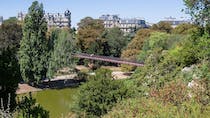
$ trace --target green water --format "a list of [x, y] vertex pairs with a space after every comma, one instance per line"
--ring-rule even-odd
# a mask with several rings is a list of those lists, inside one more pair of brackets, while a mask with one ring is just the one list
[[75, 88], [66, 88], [64, 89], [60, 89], [46, 90], [38, 92], [32, 93], [33, 97], [36, 98], [37, 102], [43, 106], [43, 107], [49, 111], [50, 111], [50, 118], [62, 118], [62, 116], [66, 116], [70, 111], [70, 108], [73, 102], [73, 98], [77, 91], [77, 89]]

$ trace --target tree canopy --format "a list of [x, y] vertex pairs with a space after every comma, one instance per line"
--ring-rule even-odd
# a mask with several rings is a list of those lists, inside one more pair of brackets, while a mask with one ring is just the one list
[[77, 43], [78, 47], [80, 48], [82, 52], [88, 53], [99, 54], [102, 52], [101, 44], [102, 42], [101, 38], [100, 38], [102, 33], [104, 30], [104, 26], [102, 21], [97, 19], [94, 19], [90, 17], [87, 17], [83, 19], [78, 24], [79, 28], [78, 26]]
[[106, 53], [108, 54], [104, 54], [104, 55], [116, 57], [120, 57], [121, 53], [123, 49], [124, 48], [125, 48], [128, 42], [128, 38], [125, 35], [119, 28], [115, 27], [115, 28], [108, 29], [103, 33], [102, 37], [104, 40], [104, 45], [103, 49], [104, 51], [102, 52]]
[[50, 55], [48, 71], [48, 77], [52, 78], [54, 74], [55, 74], [57, 70], [65, 67], [69, 67], [73, 65], [74, 61], [73, 56], [72, 56], [74, 51], [75, 53], [76, 49], [76, 43], [69, 31], [68, 29], [60, 29], [62, 30], [57, 29], [53, 31], [52, 30], [51, 36], [52, 44], [52, 48], [50, 50]]
[[0, 106], [2, 106], [6, 107], [9, 99], [10, 103], [10, 110], [13, 110], [15, 107], [16, 103], [15, 99], [16, 95], [15, 93], [18, 86], [18, 82], [21, 80], [19, 64], [18, 63], [17, 52], [19, 47], [19, 43], [22, 37], [22, 29], [20, 25], [18, 25], [16, 20], [12, 20], [8, 19], [10, 20], [9, 24], [8, 22], [4, 22], [0, 27], [0, 74], [0, 100], [2, 97], [3, 102], [3, 106], [1, 101]]
[[38, 82], [42, 79], [46, 77], [47, 59], [47, 43], [48, 45], [46, 38], [47, 27], [47, 23], [44, 17], [44, 12], [43, 5], [38, 3], [37, 1], [34, 1], [28, 10], [28, 14], [26, 16], [24, 20], [23, 33], [23, 37], [20, 43], [19, 59], [21, 74], [23, 78], [26, 82]]
[[151, 29], [154, 30], [168, 33], [171, 33], [172, 29], [173, 29], [170, 23], [165, 21], [162, 21], [157, 24], [152, 25]]
[[210, 24], [210, 1], [208, 0], [183, 0], [187, 8], [187, 10], [192, 17], [192, 18], [195, 22], [196, 23], [202, 26], [204, 26], [208, 24]]

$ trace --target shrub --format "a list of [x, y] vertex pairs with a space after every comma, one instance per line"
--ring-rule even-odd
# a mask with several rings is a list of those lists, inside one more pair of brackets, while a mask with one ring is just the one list
[[163, 87], [163, 88], [159, 90], [159, 93], [158, 98], [165, 103], [170, 103], [174, 105], [178, 105], [190, 99], [189, 98], [187, 87], [182, 81], [178, 80], [179, 81], [174, 81], [170, 82]]
[[76, 101], [74, 111], [78, 112], [79, 115], [82, 115], [87, 114], [89, 118], [90, 117], [98, 117], [102, 115], [107, 113], [118, 101], [131, 96], [132, 92], [130, 92], [128, 88], [124, 85], [123, 81], [113, 80], [111, 78], [111, 71], [107, 69], [99, 69], [97, 70], [96, 71], [96, 75], [92, 76], [87, 83], [85, 83], [81, 86], [80, 86], [78, 95]]
[[29, 97], [25, 96], [21, 98], [23, 99], [20, 101], [18, 101], [18, 118], [49, 118], [49, 111], [45, 110], [43, 107], [36, 103], [36, 99], [33, 99], [31, 93], [29, 93]]
[[208, 118], [210, 114], [209, 109], [210, 111], [210, 106], [204, 106], [204, 107], [197, 103], [192, 101], [187, 101], [185, 102], [179, 106], [175, 106], [172, 104], [164, 104], [160, 101], [154, 98], [135, 98], [133, 99], [128, 99], [124, 101], [119, 103], [116, 107], [114, 107], [112, 111], [111, 111], [106, 115], [102, 117], [105, 118], [150, 118]]

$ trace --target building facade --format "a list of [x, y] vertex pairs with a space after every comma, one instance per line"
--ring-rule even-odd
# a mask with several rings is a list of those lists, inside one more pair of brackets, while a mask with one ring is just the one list
[[146, 23], [144, 19], [136, 18], [125, 18], [123, 19], [121, 18], [117, 15], [112, 15], [106, 14], [108, 15], [103, 15], [98, 18], [101, 20], [103, 20], [104, 24], [104, 27], [107, 28], [119, 27], [123, 32], [131, 32], [137, 30], [135, 29], [143, 28], [147, 27]]
[[161, 22], [166, 22], [170, 24], [172, 24], [170, 25], [174, 28], [179, 25], [184, 23], [188, 23], [191, 24], [192, 22], [193, 21], [184, 19], [180, 20], [177, 20], [177, 19], [170, 16], [171, 17], [165, 17], [165, 19], [160, 21]]
[[134, 18], [130, 19], [121, 19], [120, 22], [120, 29], [125, 32], [132, 32], [140, 28], [146, 28], [147, 26], [145, 22], [145, 20], [137, 18]]
[[0, 25], [2, 25], [3, 21], [3, 16], [0, 16]]
[[[45, 13], [44, 18], [45, 16], [46, 22], [47, 20], [48, 28], [54, 27], [61, 28], [62, 28], [66, 27], [71, 28], [71, 12], [68, 10], [67, 10], [63, 13]], [[18, 14], [17, 19], [21, 21], [23, 21], [26, 16], [27, 15], [21, 12], [19, 13]]]
[[107, 28], [119, 27], [120, 19], [118, 15], [112, 15], [106, 14], [108, 15], [103, 15], [98, 18], [101, 20], [103, 20], [104, 24], [104, 27]]

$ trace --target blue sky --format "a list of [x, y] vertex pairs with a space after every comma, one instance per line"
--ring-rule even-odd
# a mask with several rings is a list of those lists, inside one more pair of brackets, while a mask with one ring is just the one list
[[[179, 19], [182, 17], [187, 18], [189, 19], [189, 15], [187, 15], [183, 12], [180, 10], [185, 8], [183, 1], [184, 0], [38, 0], [38, 1], [43, 3], [45, 11], [48, 12], [58, 12], [63, 13], [65, 10], [69, 9], [72, 13], [72, 25], [74, 26], [83, 18], [87, 16], [94, 17], [92, 18], [97, 18], [103, 14], [118, 14], [121, 18], [142, 17], [148, 22], [152, 23], [156, 23], [159, 21], [164, 19], [164, 17], [168, 17], [171, 16], [176, 18]], [[9, 17], [13, 16], [17, 16], [17, 13], [21, 11], [26, 12], [27, 12], [28, 8], [34, 0], [1, 0], [0, 3], [0, 16], [3, 16], [5, 20]]]

